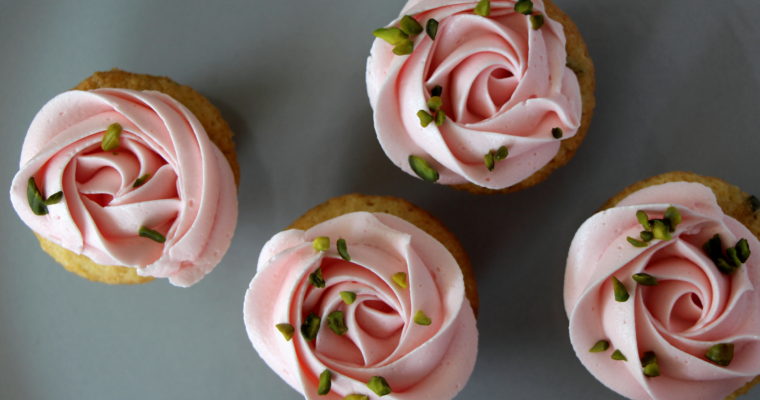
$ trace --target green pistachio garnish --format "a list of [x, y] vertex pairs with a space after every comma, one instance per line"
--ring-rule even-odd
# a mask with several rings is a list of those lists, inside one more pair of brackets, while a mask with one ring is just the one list
[[414, 44], [412, 40], [407, 39], [403, 41], [394, 47], [392, 50], [393, 53], [400, 56], [405, 55], [411, 54], [413, 51]]
[[672, 238], [670, 234], [670, 229], [668, 225], [662, 220], [653, 220], [653, 227], [652, 232], [655, 238], [661, 240], [669, 240]]
[[410, 155], [408, 159], [410, 166], [417, 176], [426, 181], [431, 182], [436, 182], [439, 178], [439, 173], [424, 159], [418, 156]]
[[427, 101], [427, 105], [430, 110], [435, 112], [439, 110], [442, 105], [442, 100], [440, 96], [433, 96]]
[[541, 14], [534, 14], [529, 17], [532, 29], [537, 30], [541, 28], [544, 24], [544, 16]]
[[742, 238], [736, 243], [735, 248], [740, 262], [743, 263], [747, 261], [751, 254], [747, 239]]
[[55, 193], [48, 197], [45, 201], [45, 205], [53, 205], [59, 203], [63, 198], [63, 193], [64, 192], [60, 191]]
[[324, 288], [326, 283], [323, 277], [322, 271], [321, 268], [317, 268], [314, 272], [309, 275], [309, 283], [313, 286], [317, 288]]
[[418, 34], [422, 32], [423, 28], [416, 19], [409, 15], [405, 15], [400, 21], [399, 26], [401, 30], [409, 36], [413, 36]]
[[477, 4], [474, 9], [474, 13], [481, 16], [486, 17], [490, 16], [490, 0], [480, 0]]
[[490, 151], [484, 155], [484, 163], [489, 171], [493, 170], [495, 166], [494, 153], [493, 151]]
[[610, 279], [613, 285], [613, 289], [614, 295], [615, 300], [619, 302], [626, 302], [629, 298], [629, 294], [624, 284], [618, 280], [614, 275]]
[[562, 138], [563, 134], [563, 130], [561, 128], [557, 127], [553, 128], [552, 128], [551, 132], [553, 137], [557, 139], [558, 139]]
[[647, 377], [656, 377], [660, 375], [660, 371], [659, 367], [655, 353], [650, 351], [645, 353], [641, 360], [643, 374]]
[[345, 323], [344, 314], [342, 311], [338, 311], [336, 310], [327, 315], [327, 322], [328, 326], [332, 331], [338, 335], [344, 335], [348, 329]]
[[654, 286], [658, 284], [658, 283], [657, 279], [653, 276], [646, 273], [637, 273], [632, 275], [632, 279], [636, 282], [641, 285], [648, 286]]
[[636, 211], [636, 216], [639, 223], [643, 226], [645, 230], [650, 231], [652, 230], [652, 226], [650, 222], [649, 223], [649, 218], [645, 211], [641, 210]]
[[437, 33], [438, 27], [438, 21], [432, 18], [427, 21], [426, 26], [426, 32], [429, 37], [433, 40], [435, 39]]
[[431, 114], [424, 110], [419, 110], [416, 114], [420, 121], [420, 123], [422, 127], [426, 127], [432, 122], [433, 122], [434, 118]]
[[330, 241], [329, 237], [323, 236], [319, 236], [314, 239], [312, 243], [313, 248], [317, 251], [327, 251], [330, 247]]
[[635, 247], [643, 248], [648, 246], [648, 243], [631, 237], [630, 236], [625, 239], [629, 242], [629, 243]]
[[736, 268], [740, 267], [742, 263], [739, 258], [735, 247], [730, 248], [726, 249], [726, 257], [728, 262], [732, 267], [736, 267]]
[[611, 359], [619, 361], [627, 361], [627, 359], [623, 353], [619, 350], [616, 349], [611, 355]]
[[36, 184], [34, 177], [30, 177], [28, 181], [27, 190], [27, 197], [29, 205], [31, 209], [34, 214], [39, 216], [48, 214], [48, 210], [45, 201]]
[[752, 212], [756, 212], [756, 211], [760, 210], [760, 199], [753, 195], [750, 195], [747, 200], [750, 206]]
[[715, 263], [719, 270], [723, 273], [729, 275], [735, 272], [736, 268], [735, 266], [729, 264], [727, 260], [726, 259], [721, 257], [716, 260]]
[[347, 249], [347, 245], [345, 239], [341, 238], [339, 239], [338, 239], [336, 244], [338, 252], [342, 259], [346, 261], [350, 261], [351, 259]]
[[391, 277], [393, 281], [399, 288], [406, 289], [408, 288], [407, 275], [405, 272], [396, 272], [398, 273], [394, 273]]
[[392, 392], [391, 388], [387, 382], [384, 377], [378, 376], [374, 376], [367, 382], [367, 387], [379, 396], [383, 396], [391, 393]]
[[119, 147], [119, 138], [122, 132], [122, 126], [117, 123], [113, 123], [107, 127], [107, 130], [102, 138], [101, 145], [102, 150], [106, 151], [110, 151], [114, 150]]
[[320, 374], [319, 379], [318, 389], [317, 391], [318, 395], [325, 395], [329, 393], [331, 388], [331, 383], [332, 375], [331, 371], [326, 369]]
[[671, 232], [675, 231], [676, 226], [682, 222], [682, 217], [680, 213], [676, 207], [670, 205], [666, 210], [664, 217], [669, 223]]
[[646, 242], [648, 242], [654, 239], [654, 236], [652, 232], [648, 231], [641, 231], [640, 234], [641, 239]]
[[145, 184], [151, 176], [150, 172], [145, 174], [136, 179], [132, 187], [134, 188], [138, 188]]
[[398, 28], [392, 27], [390, 28], [379, 28], [372, 32], [374, 36], [381, 39], [385, 41], [391, 45], [396, 46], [408, 39], [408, 35]]
[[308, 341], [315, 340], [318, 334], [321, 322], [321, 318], [314, 313], [310, 313], [306, 318], [304, 322], [301, 326], [301, 333], [304, 338]]
[[532, 13], [533, 9], [533, 4], [531, 0], [520, 0], [515, 3], [514, 10], [519, 13], [526, 15], [530, 15]]
[[357, 297], [356, 293], [349, 291], [342, 291], [338, 293], [345, 304], [350, 305], [354, 303]]
[[600, 340], [594, 344], [589, 350], [589, 352], [595, 353], [602, 352], [606, 351], [609, 347], [609, 342], [606, 340]]
[[706, 352], [705, 357], [712, 362], [718, 365], [723, 366], [728, 366], [731, 362], [733, 358], [734, 352], [734, 344], [730, 343], [720, 343], [710, 347]]
[[159, 243], [164, 243], [166, 239], [163, 235], [156, 231], [148, 228], [142, 225], [139, 229], [138, 234], [139, 236], [147, 238]]
[[500, 146], [496, 151], [494, 155], [494, 160], [496, 161], [500, 161], [506, 159], [508, 155], [508, 148], [505, 146]]
[[417, 324], [426, 326], [431, 324], [431, 320], [422, 310], [418, 310], [415, 314], [413, 318], [414, 322]]
[[437, 126], [441, 126], [445, 122], [446, 116], [444, 111], [443, 110], [439, 110], [436, 112], [435, 119], [435, 123]]
[[723, 250], [722, 247], [722, 242], [719, 234], [715, 234], [712, 238], [707, 241], [703, 246], [703, 250], [705, 251], [709, 258], [716, 262], [716, 260], [722, 257]]
[[282, 334], [286, 341], [290, 341], [292, 338], [295, 330], [293, 326], [291, 324], [285, 323], [281, 323], [276, 325], [275, 324], [276, 329]]
[[431, 96], [438, 96], [438, 97], [442, 96], [443, 89], [440, 85], [436, 85], [431, 91]]
[[342, 399], [345, 400], [370, 400], [368, 396], [359, 394], [349, 394]]

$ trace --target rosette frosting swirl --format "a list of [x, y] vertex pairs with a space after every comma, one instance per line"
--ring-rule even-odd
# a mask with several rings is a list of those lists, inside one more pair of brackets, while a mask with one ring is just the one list
[[[20, 169], [14, 178], [11, 189], [11, 200], [18, 215], [37, 234], [75, 253], [84, 255], [99, 264], [135, 267], [139, 275], [168, 278], [176, 286], [191, 286], [217, 265], [228, 248], [236, 225], [237, 207], [236, 188], [232, 171], [223, 154], [210, 140], [198, 119], [184, 106], [169, 96], [156, 91], [139, 91], [111, 88], [88, 91], [69, 91], [56, 96], [39, 111], [30, 126], [21, 152]], [[27, 185], [32, 177], [43, 196], [62, 190], [63, 202], [48, 207], [48, 215], [34, 215], [27, 200]], [[105, 152], [101, 145], [108, 127], [116, 123], [122, 128], [117, 148]], [[142, 227], [157, 233], [165, 242], [138, 235]]]
[[[442, 244], [410, 223], [389, 214], [356, 212], [325, 221], [305, 231], [288, 230], [275, 235], [264, 247], [259, 258], [258, 270], [245, 296], [244, 313], [245, 323], [251, 342], [263, 360], [290, 385], [309, 399], [340, 399], [351, 394], [361, 394], [376, 398], [366, 384], [375, 376], [383, 377], [391, 389], [388, 399], [451, 399], [463, 388], [473, 369], [477, 350], [477, 331], [473, 312], [465, 296], [462, 274], [455, 260]], [[324, 397], [317, 394], [319, 377], [325, 369], [332, 372], [331, 389]], [[320, 317], [316, 338], [310, 340], [298, 330], [314, 316]], [[331, 329], [329, 315], [340, 311], [346, 329], [341, 335]], [[329, 237], [332, 244], [328, 251], [316, 251], [312, 243], [316, 237]], [[350, 261], [341, 258], [334, 248], [338, 238], [345, 238]], [[288, 324], [296, 329], [291, 339], [286, 339], [275, 327], [279, 324]], [[319, 269], [324, 281], [324, 287], [315, 286], [310, 277]], [[406, 288], [400, 285], [391, 277], [399, 273], [405, 273]], [[341, 292], [354, 293], [355, 301], [344, 301]], [[421, 310], [430, 321], [415, 321]]]
[[[607, 386], [627, 397], [635, 399], [722, 399], [760, 373], [760, 257], [760, 242], [744, 225], [722, 212], [711, 189], [698, 183], [674, 182], [646, 188], [632, 194], [613, 207], [594, 215], [581, 226], [572, 243], [567, 264], [564, 293], [566, 311], [570, 321], [570, 338], [577, 355], [589, 371]], [[682, 220], [668, 240], [654, 240], [645, 247], [633, 247], [625, 238], [638, 236], [642, 229], [635, 215], [640, 209], [652, 218], [660, 218], [671, 204], [679, 210]], [[722, 273], [702, 246], [717, 234], [726, 250], [742, 239], [746, 239], [753, 254], [732, 274]], [[706, 353], [715, 345], [733, 345], [733, 356], [726, 365], [710, 360]], [[648, 377], [643, 371], [648, 353], [655, 353], [660, 375]], [[626, 288], [631, 297], [625, 301], [616, 301], [611, 277], [616, 277]], [[657, 278], [657, 285], [649, 286], [636, 283], [631, 276], [642, 272]], [[606, 352], [589, 352], [598, 340], [607, 340], [610, 347]], [[628, 361], [611, 359], [610, 353], [616, 348]]]
[[[533, 30], [529, 16], [514, 11], [515, 1], [491, 1], [490, 15], [485, 17], [472, 13], [477, 1], [437, 0], [410, 0], [400, 15], [411, 15], [424, 27], [431, 18], [439, 22], [434, 40], [424, 32], [414, 38], [414, 50], [409, 56], [398, 56], [392, 52], [393, 46], [380, 39], [375, 40], [368, 59], [366, 79], [370, 102], [374, 110], [374, 123], [379, 141], [388, 157], [407, 173], [415, 174], [407, 161], [410, 154], [424, 158], [441, 174], [438, 182], [445, 184], [473, 183], [486, 188], [498, 189], [511, 186], [525, 179], [548, 163], [557, 154], [561, 141], [551, 134], [554, 127], [562, 130], [562, 140], [573, 137], [580, 126], [582, 107], [579, 83], [575, 73], [565, 65], [567, 57], [563, 26], [546, 15], [543, 0], [533, 0], [533, 13], [544, 15], [543, 26]], [[416, 112], [429, 109], [427, 103], [435, 86], [440, 86], [446, 120], [440, 127], [432, 123], [423, 128]], [[503, 146], [509, 150], [509, 156], [496, 164], [492, 171], [484, 166], [484, 155]], [[399, 24], [400, 16], [391, 26]]]

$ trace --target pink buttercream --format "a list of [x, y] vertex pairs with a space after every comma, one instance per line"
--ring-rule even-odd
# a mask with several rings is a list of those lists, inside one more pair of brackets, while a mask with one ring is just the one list
[[[633, 399], [722, 399], [760, 373], [760, 290], [755, 289], [760, 283], [760, 242], [745, 226], [723, 213], [710, 189], [698, 183], [675, 182], [646, 188], [629, 196], [614, 207], [594, 215], [581, 226], [571, 245], [567, 263], [564, 293], [566, 311], [570, 321], [570, 338], [578, 357], [594, 376], [613, 390]], [[669, 241], [654, 240], [647, 248], [637, 248], [627, 242], [626, 237], [638, 238], [642, 228], [635, 216], [636, 210], [644, 210], [652, 218], [661, 218], [669, 205], [677, 207], [683, 219]], [[739, 239], [746, 238], [753, 254], [733, 275], [722, 274], [701, 247], [716, 233], [720, 235], [724, 248], [733, 247]], [[705, 357], [706, 350], [717, 343], [734, 343], [734, 359], [725, 367], [710, 363]], [[643, 375], [640, 357], [649, 350], [655, 352], [662, 374], [649, 379]], [[615, 276], [627, 287], [630, 297], [626, 302], [615, 302], [610, 276]], [[660, 281], [656, 286], [637, 285], [630, 276], [641, 272], [649, 273]], [[609, 341], [610, 349], [602, 354], [588, 351], [601, 338]], [[616, 348], [629, 358], [627, 362], [611, 360], [610, 355]]]
[[[407, 173], [415, 175], [408, 163], [409, 154], [424, 158], [441, 173], [439, 182], [445, 184], [475, 183], [480, 186], [496, 189], [512, 186], [528, 177], [548, 163], [558, 152], [561, 143], [551, 135], [552, 128], [559, 127], [564, 131], [563, 140], [575, 136], [580, 125], [582, 103], [577, 77], [566, 65], [565, 37], [562, 25], [546, 16], [544, 26], [537, 30], [531, 28], [529, 17], [514, 11], [514, 1], [492, 1], [490, 17], [486, 18], [472, 13], [477, 1], [435, 0], [411, 0], [391, 26], [396, 26], [403, 15], [411, 15], [424, 26], [431, 17], [440, 22], [435, 41], [423, 32], [414, 39], [414, 52], [406, 57], [392, 54], [392, 46], [379, 38], [374, 41], [368, 61], [366, 78], [370, 102], [374, 110], [374, 122], [379, 141], [389, 158]], [[442, 100], [447, 120], [441, 127], [432, 124], [422, 127], [416, 114], [418, 110], [426, 110], [430, 92], [437, 84], [443, 88]], [[483, 162], [484, 155], [502, 146], [509, 148], [509, 158], [496, 163], [494, 171], [488, 171]], [[534, 10], [545, 15], [543, 0], [533, 0]]]
[[[99, 264], [135, 267], [141, 276], [166, 277], [176, 286], [191, 286], [217, 265], [228, 248], [236, 225], [237, 210], [236, 187], [231, 169], [224, 155], [209, 139], [202, 125], [188, 109], [169, 96], [159, 92], [118, 89], [98, 89], [90, 91], [69, 91], [56, 96], [39, 111], [29, 129], [21, 152], [20, 169], [14, 178], [11, 189], [11, 200], [18, 215], [34, 231], [55, 243], [78, 254], [83, 254]], [[27, 180], [33, 176], [44, 197], [62, 189], [65, 198], [61, 203], [49, 206], [49, 215], [39, 216], [32, 213], [26, 196]], [[106, 128], [114, 122], [123, 126], [119, 147], [113, 151], [103, 151], [100, 146]], [[165, 235], [166, 240], [163, 244], [137, 235], [141, 225]], [[147, 173], [151, 177], [141, 186], [133, 188], [135, 181]]]
[[[259, 258], [258, 270], [245, 296], [244, 313], [245, 323], [250, 340], [264, 361], [290, 385], [309, 399], [340, 399], [349, 394], [363, 394], [376, 398], [366, 385], [372, 376], [383, 376], [394, 391], [383, 399], [439, 400], [452, 398], [464, 387], [474, 367], [478, 337], [473, 312], [465, 296], [462, 274], [455, 260], [442, 244], [410, 223], [389, 214], [358, 212], [341, 216], [319, 224], [306, 231], [288, 230], [275, 235], [263, 248]], [[316, 341], [308, 341], [300, 334], [299, 327], [311, 312], [323, 318]], [[328, 314], [337, 310], [344, 312], [348, 332], [341, 336], [335, 334], [326, 324]], [[326, 396], [317, 396], [318, 377], [326, 368], [333, 372], [332, 391]], [[331, 249], [325, 252], [315, 251], [311, 243], [318, 235], [331, 238]], [[351, 261], [343, 261], [334, 249], [337, 238], [345, 238]], [[287, 341], [274, 326], [287, 322], [297, 329], [291, 341]], [[317, 288], [309, 283], [309, 277], [317, 268], [321, 269], [326, 284], [324, 288]], [[399, 271], [408, 275], [408, 289], [400, 289], [390, 278]], [[414, 324], [413, 315], [421, 309], [433, 322], [428, 326]], [[345, 304], [339, 295], [340, 291], [353, 291], [358, 296], [352, 305]]]

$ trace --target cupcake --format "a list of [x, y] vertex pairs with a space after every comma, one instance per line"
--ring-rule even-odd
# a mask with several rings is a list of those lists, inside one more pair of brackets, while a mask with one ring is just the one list
[[609, 201], [604, 210], [589, 218], [579, 229], [570, 247], [565, 278], [564, 297], [572, 346], [581, 362], [598, 380], [621, 395], [634, 399], [731, 399], [749, 390], [760, 374], [760, 233], [759, 201], [736, 187], [718, 179], [684, 172], [671, 172], [636, 183]]
[[13, 180], [10, 195], [13, 207], [24, 223], [33, 230], [44, 250], [69, 271], [88, 279], [111, 284], [143, 283], [157, 277], [168, 278], [171, 284], [184, 287], [193, 285], [217, 265], [229, 247], [236, 223], [237, 212], [236, 183], [238, 170], [231, 130], [214, 106], [192, 88], [178, 84], [167, 78], [112, 70], [93, 74], [70, 91], [59, 94], [42, 107], [32, 122], [21, 150], [20, 167]]
[[409, 0], [396, 20], [374, 32], [376, 37], [367, 64], [366, 81], [377, 137], [386, 154], [398, 167], [413, 176], [477, 193], [509, 192], [529, 187], [547, 178], [549, 174], [572, 158], [586, 134], [594, 107], [594, 68], [585, 44], [572, 20], [549, 0], [491, 1]]
[[474, 367], [478, 337], [475, 318], [477, 295], [471, 269], [461, 245], [440, 223], [426, 212], [403, 200], [396, 198], [352, 194], [333, 199], [311, 210], [294, 222], [289, 229], [277, 234], [265, 244], [259, 257], [257, 271], [245, 296], [244, 318], [248, 336], [259, 355], [282, 379], [308, 399], [415, 399], [451, 399], [464, 387]]

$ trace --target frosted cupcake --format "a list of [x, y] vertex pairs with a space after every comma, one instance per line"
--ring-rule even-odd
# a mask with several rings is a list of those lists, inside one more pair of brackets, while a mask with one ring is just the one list
[[428, 399], [451, 399], [464, 387], [474, 367], [478, 339], [474, 314], [477, 296], [469, 264], [459, 243], [438, 221], [422, 210], [401, 199], [375, 196], [349, 195], [333, 199], [313, 209], [296, 221], [290, 229], [279, 233], [266, 243], [259, 257], [257, 272], [245, 296], [244, 311], [245, 325], [252, 344], [263, 360], [284, 380], [307, 399]]
[[571, 159], [586, 134], [594, 106], [594, 68], [578, 29], [569, 18], [551, 2], [539, 0], [500, 1], [410, 0], [402, 10], [400, 16], [386, 27], [377, 30], [367, 65], [367, 87], [378, 139], [387, 156], [404, 171], [419, 178], [480, 193], [506, 192], [526, 188], [546, 179], [551, 172]]
[[191, 286], [217, 266], [230, 244], [237, 218], [236, 179], [238, 169], [231, 131], [217, 109], [194, 90], [165, 78], [113, 70], [95, 73], [76, 87], [53, 98], [36, 115], [27, 133], [21, 153], [20, 168], [13, 180], [10, 192], [12, 204], [18, 215], [36, 234], [43, 249], [68, 270], [87, 279], [114, 284], [142, 283], [157, 277], [166, 278], [175, 286]]
[[731, 399], [749, 390], [760, 373], [760, 244], [759, 202], [736, 187], [720, 180], [689, 173], [674, 172], [657, 176], [631, 186], [610, 201], [606, 209], [589, 218], [579, 229], [571, 245], [567, 265], [564, 294], [566, 311], [570, 321], [570, 339], [578, 357], [586, 368], [605, 385], [624, 396], [635, 399]]

